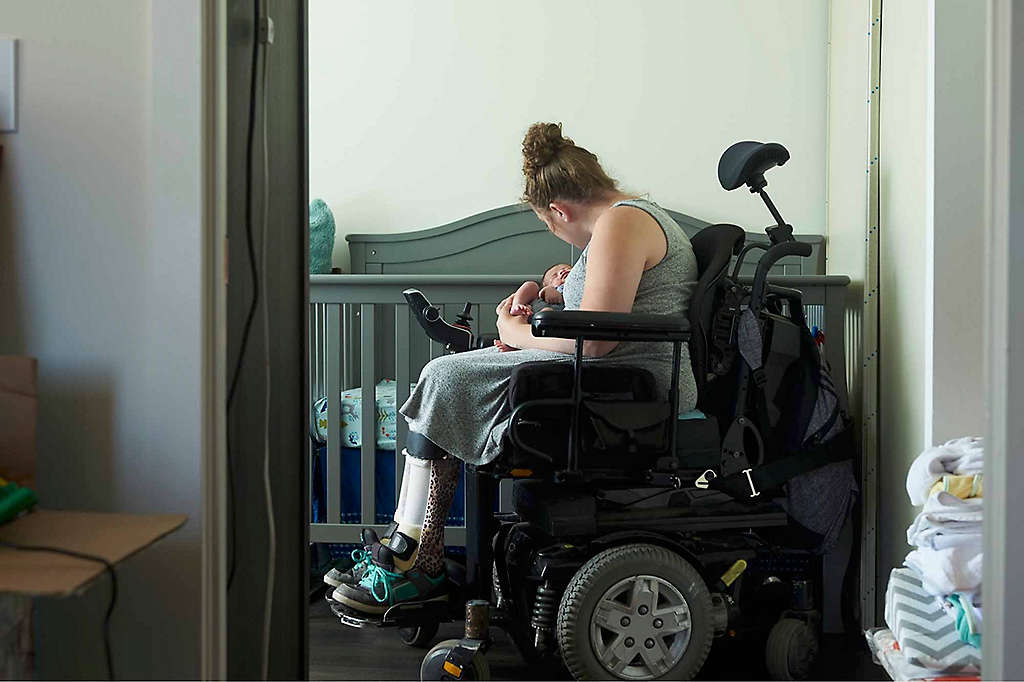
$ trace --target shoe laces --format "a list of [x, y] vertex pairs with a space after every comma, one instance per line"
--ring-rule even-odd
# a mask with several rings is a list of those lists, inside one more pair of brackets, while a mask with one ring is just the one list
[[[366, 570], [359, 584], [369, 588], [370, 593], [377, 602], [385, 603], [390, 602], [392, 582], [402, 578], [403, 574], [390, 571], [379, 566], [371, 561], [367, 566]], [[381, 595], [378, 592], [378, 586], [382, 591]]]
[[355, 549], [351, 551], [351, 559], [355, 562], [353, 568], [355, 568], [365, 563], [370, 563], [370, 553], [363, 549]]

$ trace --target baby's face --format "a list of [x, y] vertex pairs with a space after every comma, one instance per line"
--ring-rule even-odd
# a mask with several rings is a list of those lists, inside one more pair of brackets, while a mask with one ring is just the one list
[[559, 286], [564, 284], [567, 277], [571, 270], [571, 266], [567, 264], [556, 264], [545, 273], [542, 282], [543, 286]]

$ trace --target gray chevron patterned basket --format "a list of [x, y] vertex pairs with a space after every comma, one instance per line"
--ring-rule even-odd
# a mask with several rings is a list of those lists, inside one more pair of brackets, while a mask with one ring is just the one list
[[944, 611], [937, 598], [925, 591], [917, 574], [909, 568], [897, 568], [892, 570], [886, 592], [885, 619], [897, 641], [908, 663], [947, 673], [978, 673], [981, 667], [981, 652], [960, 639], [953, 617]]

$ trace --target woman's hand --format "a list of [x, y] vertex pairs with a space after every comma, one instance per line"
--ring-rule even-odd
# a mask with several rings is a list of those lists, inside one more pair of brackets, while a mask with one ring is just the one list
[[500, 302], [496, 308], [497, 320], [496, 324], [501, 344], [509, 348], [517, 349], [522, 347], [522, 339], [524, 334], [529, 335], [529, 323], [526, 317], [514, 315], [512, 311], [514, 294]]

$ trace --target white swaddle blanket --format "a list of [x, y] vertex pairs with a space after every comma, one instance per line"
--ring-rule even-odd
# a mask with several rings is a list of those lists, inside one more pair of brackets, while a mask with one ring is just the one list
[[982, 529], [983, 507], [983, 500], [979, 498], [961, 499], [947, 492], [940, 491], [927, 499], [922, 510], [907, 530], [907, 540], [909, 544], [917, 547], [937, 549], [970, 543], [974, 539], [980, 545]]
[[984, 454], [983, 439], [979, 437], [964, 437], [948, 441], [944, 444], [927, 449], [916, 458], [909, 469], [906, 482], [906, 489], [913, 505], [918, 506], [925, 504], [932, 486], [946, 474], [955, 474], [968, 475], [981, 473], [983, 469]]
[[907, 542], [917, 548], [906, 556], [905, 564], [919, 572], [925, 590], [934, 596], [943, 596], [956, 592], [975, 594], [980, 590], [982, 578], [982, 527], [983, 501], [978, 498], [964, 500], [946, 492], [939, 492], [927, 498], [921, 512], [907, 530]]
[[933, 596], [940, 597], [959, 592], [971, 595], [974, 599], [981, 590], [983, 561], [980, 544], [976, 547], [966, 545], [949, 547], [941, 550], [922, 548], [915, 549], [908, 554], [904, 562], [906, 566], [914, 569], [919, 575], [924, 589]]

